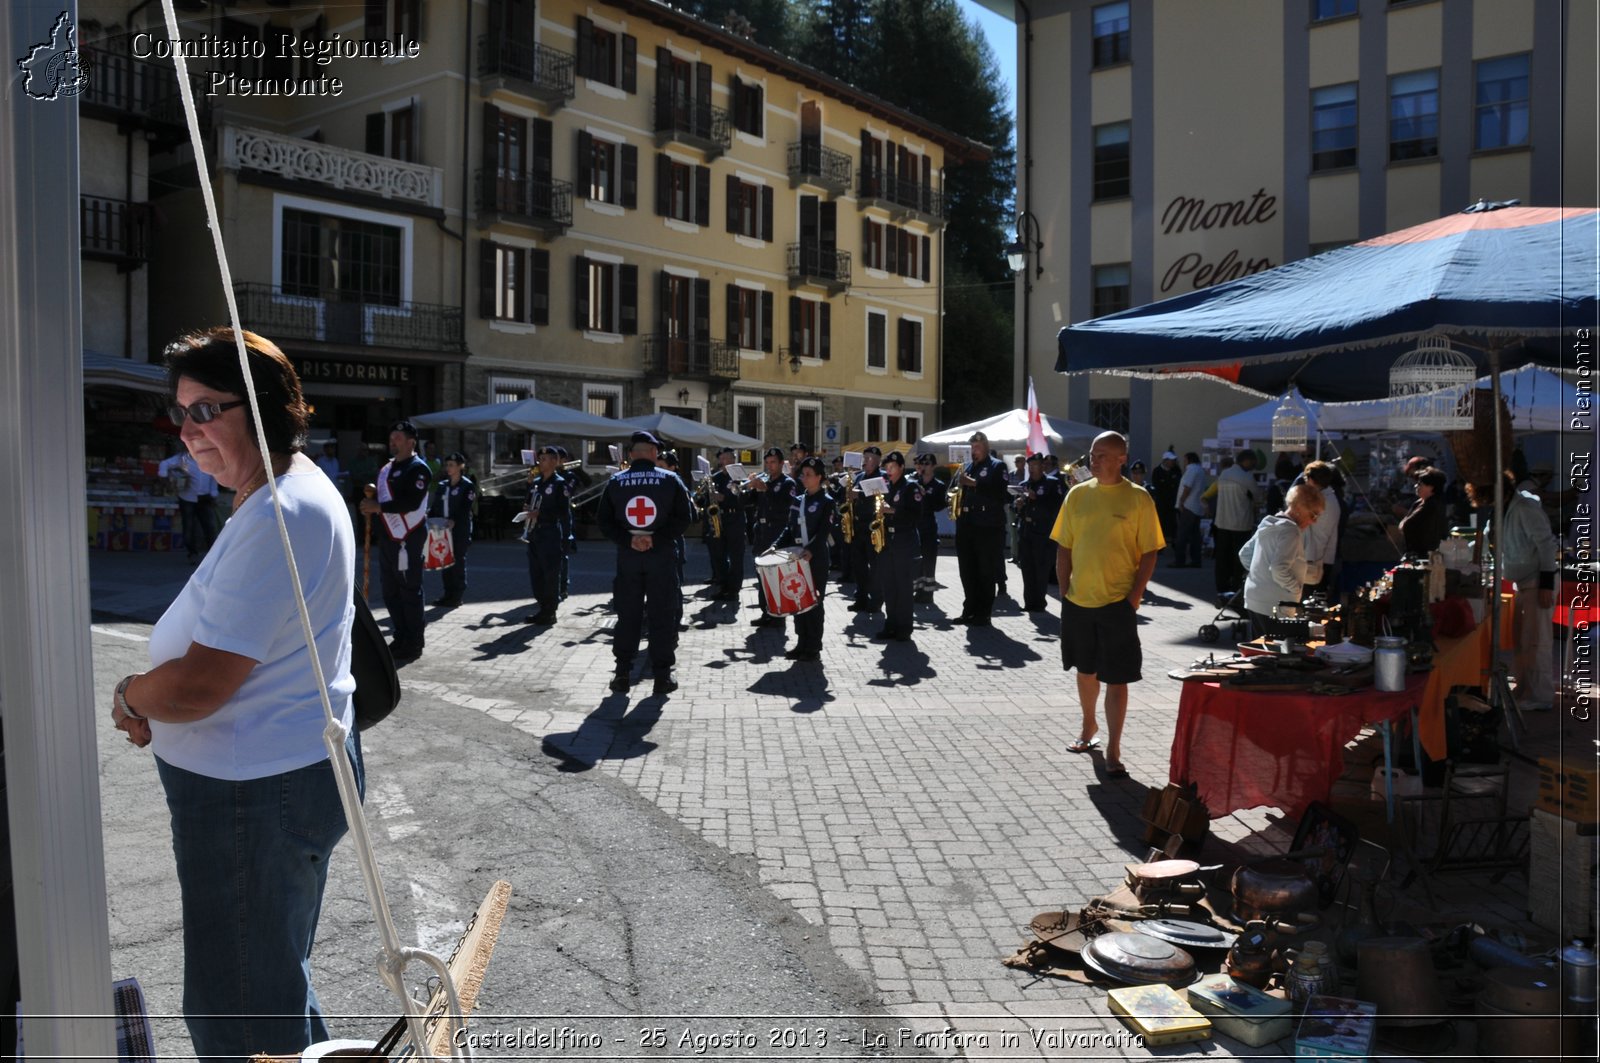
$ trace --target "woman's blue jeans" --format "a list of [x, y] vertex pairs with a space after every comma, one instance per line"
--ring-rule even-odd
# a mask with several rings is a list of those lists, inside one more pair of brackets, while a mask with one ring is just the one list
[[[155, 760], [169, 806], [182, 904], [185, 966], [183, 1007], [197, 1057], [241, 1062], [254, 1053], [292, 1054], [329, 1037], [310, 978], [310, 959], [326, 881], [328, 858], [347, 827], [329, 761], [274, 776], [245, 781], [218, 780], [169, 765]], [[351, 731], [345, 748], [364, 796], [364, 769], [357, 732]]]

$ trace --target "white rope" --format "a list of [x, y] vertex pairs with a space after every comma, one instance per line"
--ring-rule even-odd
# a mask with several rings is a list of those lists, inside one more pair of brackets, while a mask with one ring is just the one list
[[[401, 1003], [416, 1056], [429, 1059], [424, 1016], [417, 1002], [404, 990], [404, 970], [412, 959], [434, 967], [447, 993], [449, 1018], [457, 1030], [466, 1029], [456, 988], [445, 961], [430, 952], [402, 945], [386, 900], [352, 767], [344, 751], [349, 730], [335, 717], [284, 516], [246, 347], [213, 191], [210, 172], [172, 0], [161, 0], [197, 173], [245, 386], [245, 397], [255, 424], [256, 440], [266, 470], [268, 486], [300, 622], [325, 719], [322, 737], [330, 758], [338, 791], [382, 944], [378, 965], [380, 978]], [[471, 1059], [468, 1038], [451, 1036], [457, 1058]]]

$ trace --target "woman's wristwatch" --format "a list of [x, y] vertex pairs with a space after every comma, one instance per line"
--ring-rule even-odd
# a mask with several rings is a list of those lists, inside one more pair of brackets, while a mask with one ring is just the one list
[[133, 709], [126, 700], [125, 693], [132, 681], [145, 673], [136, 673], [124, 677], [116, 686], [114, 692], [114, 703], [116, 708], [121, 711], [126, 718], [137, 720], [145, 720], [146, 718]]

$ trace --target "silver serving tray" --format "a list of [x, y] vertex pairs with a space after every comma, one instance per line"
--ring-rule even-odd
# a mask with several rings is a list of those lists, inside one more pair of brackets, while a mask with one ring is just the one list
[[1175, 944], [1144, 934], [1119, 932], [1099, 936], [1089, 941], [1080, 953], [1086, 965], [1112, 979], [1134, 985], [1160, 983], [1175, 987], [1186, 986], [1196, 980], [1198, 974], [1192, 956]]
[[1188, 920], [1165, 918], [1141, 920], [1134, 926], [1137, 932], [1190, 949], [1230, 949], [1237, 936], [1210, 925]]

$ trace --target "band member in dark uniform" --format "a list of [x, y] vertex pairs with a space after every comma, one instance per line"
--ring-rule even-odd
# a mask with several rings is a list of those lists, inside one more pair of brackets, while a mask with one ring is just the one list
[[[694, 501], [693, 488], [688, 479], [680, 469], [678, 456], [674, 450], [664, 450], [658, 456], [656, 464], [668, 470], [680, 479], [690, 499], [690, 524], [699, 519], [699, 513]], [[685, 538], [681, 533], [675, 541], [674, 549], [677, 565], [677, 575], [680, 589], [684, 584], [687, 549]]]
[[445, 479], [438, 484], [429, 511], [429, 517], [446, 519], [451, 538], [453, 565], [442, 570], [443, 596], [434, 602], [434, 606], [453, 607], [461, 605], [467, 587], [465, 563], [473, 538], [478, 491], [475, 482], [464, 475], [466, 456], [458, 451], [447, 456], [444, 461]]
[[432, 476], [425, 462], [416, 454], [416, 428], [408, 421], [399, 421], [390, 429], [389, 442], [392, 458], [378, 473], [376, 499], [363, 499], [358, 507], [363, 515], [380, 514], [385, 535], [379, 540], [384, 603], [390, 617], [393, 636], [391, 650], [397, 660], [414, 660], [422, 655], [425, 643], [425, 622], [423, 610], [423, 553], [426, 537], [426, 515]]
[[955, 622], [972, 626], [990, 626], [994, 599], [1004, 552], [1007, 487], [1006, 471], [1003, 462], [991, 456], [986, 434], [978, 432], [971, 437], [972, 461], [959, 472], [959, 483], [963, 489], [961, 514], [956, 523], [956, 546], [959, 572], [964, 594], [963, 610]]
[[560, 599], [560, 578], [571, 520], [572, 483], [561, 471], [560, 450], [554, 446], [544, 446], [538, 451], [538, 475], [530, 482], [527, 506], [527, 543], [530, 583], [538, 609], [525, 618], [525, 623], [547, 625], [555, 623]]
[[[716, 586], [715, 600], [737, 600], [745, 573], [745, 526], [742, 485], [734, 482], [727, 469], [737, 461], [736, 450], [724, 446], [717, 455], [719, 467], [710, 477], [709, 493], [710, 505], [716, 507], [721, 536], [711, 538], [713, 580]], [[708, 515], [707, 525], [710, 530], [712, 522]]]
[[844, 540], [842, 522], [837, 516], [847, 501], [850, 478], [841, 455], [835, 455], [832, 460], [827, 489], [834, 501], [836, 517], [831, 535], [832, 561], [835, 568], [840, 569], [840, 583], [852, 581], [850, 547]]
[[[748, 486], [753, 492], [754, 518], [750, 540], [753, 547], [759, 550], [774, 541], [789, 519], [789, 513], [793, 500], [799, 492], [797, 484], [783, 472], [783, 451], [775, 446], [764, 451], [764, 472], [750, 481]], [[751, 624], [756, 627], [783, 626], [783, 616], [767, 613], [758, 575], [757, 580], [758, 604], [761, 614]]]
[[600, 531], [618, 547], [613, 607], [617, 618], [612, 644], [617, 667], [609, 689], [624, 693], [631, 684], [631, 671], [648, 609], [649, 652], [654, 674], [653, 694], [664, 695], [676, 690], [675, 659], [683, 603], [672, 543], [690, 524], [690, 499], [681, 479], [654, 462], [661, 446], [653, 434], [641, 430], [630, 437], [629, 466], [611, 477], [601, 497], [597, 514]]
[[913, 600], [918, 603], [932, 603], [934, 591], [937, 587], [936, 568], [939, 541], [937, 515], [947, 506], [947, 490], [945, 485], [935, 474], [937, 465], [935, 455], [923, 452], [916, 459], [917, 485], [923, 493], [922, 514], [918, 524], [918, 535], [921, 554], [914, 589]]
[[913, 630], [913, 583], [917, 570], [920, 551], [918, 526], [921, 522], [924, 496], [921, 486], [904, 475], [905, 459], [900, 451], [893, 451], [884, 459], [883, 468], [889, 485], [883, 499], [883, 514], [886, 538], [882, 552], [877, 556], [877, 575], [886, 615], [884, 626], [872, 637], [876, 640], [909, 641]]
[[[560, 564], [559, 591], [559, 600], [564, 601], [568, 597], [570, 588], [570, 557], [577, 552], [577, 543], [575, 534], [576, 514], [568, 505]], [[552, 447], [557, 453], [559, 466], [563, 475], [568, 481], [569, 498], [589, 482], [588, 477], [582, 474], [580, 469], [577, 477], [565, 470], [571, 460], [570, 452], [563, 446], [555, 443]]]
[[1024, 609], [1031, 612], [1047, 610], [1046, 595], [1050, 574], [1055, 569], [1056, 545], [1050, 537], [1060, 507], [1067, 491], [1058, 477], [1044, 475], [1044, 454], [1036, 453], [1027, 458], [1027, 477], [1015, 502], [1019, 516], [1018, 555], [1024, 591]]
[[789, 521], [771, 547], [799, 546], [802, 550], [800, 557], [809, 562], [813, 585], [818, 598], [817, 606], [795, 617], [797, 645], [785, 653], [786, 659], [802, 661], [819, 661], [824, 627], [824, 593], [829, 570], [829, 533], [834, 522], [834, 499], [827, 490], [823, 464], [820, 458], [806, 457], [798, 464], [797, 471], [803, 492], [792, 507]]
[[863, 495], [856, 485], [865, 480], [881, 476], [881, 448], [870, 446], [863, 450], [863, 468], [855, 477], [847, 502], [852, 507], [854, 515], [854, 537], [850, 547], [850, 570], [856, 585], [854, 602], [848, 609], [853, 612], [880, 612], [882, 607], [876, 572], [877, 555], [872, 546], [868, 532], [874, 512], [873, 499]]

